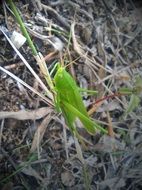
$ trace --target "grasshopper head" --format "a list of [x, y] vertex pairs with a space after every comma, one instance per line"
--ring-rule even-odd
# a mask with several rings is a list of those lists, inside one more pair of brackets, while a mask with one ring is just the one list
[[64, 81], [64, 74], [65, 68], [60, 66], [59, 66], [57, 71], [54, 77], [54, 80], [56, 88], [58, 89], [62, 88]]

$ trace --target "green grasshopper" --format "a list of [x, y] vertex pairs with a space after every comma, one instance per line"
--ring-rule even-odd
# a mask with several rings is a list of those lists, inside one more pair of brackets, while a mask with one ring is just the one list
[[98, 129], [104, 133], [106, 133], [108, 132], [99, 125], [92, 120], [91, 120], [83, 103], [83, 101], [79, 91], [79, 89], [75, 81], [71, 76], [65, 69], [64, 67], [58, 65], [58, 68], [56, 73], [54, 77], [55, 89], [56, 92], [55, 103], [59, 109], [60, 109], [64, 116], [66, 122], [68, 126], [72, 132], [76, 133], [76, 129], [74, 124], [77, 117], [81, 121], [84, 127], [90, 134], [94, 134], [96, 131]]

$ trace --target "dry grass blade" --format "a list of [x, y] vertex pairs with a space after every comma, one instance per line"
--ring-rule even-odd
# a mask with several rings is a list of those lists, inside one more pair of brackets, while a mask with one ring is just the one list
[[16, 76], [10, 72], [0, 66], [0, 70], [1, 70], [10, 76], [24, 86], [36, 94], [40, 97], [46, 102], [51, 105], [53, 105], [53, 103], [47, 98], [32, 87]]
[[89, 115], [91, 115], [96, 112], [103, 103], [103, 101], [99, 102], [98, 104], [94, 104], [90, 109], [88, 112]]
[[73, 42], [73, 46], [74, 50], [80, 55], [83, 56], [84, 54], [84, 53], [81, 48], [80, 48], [75, 36], [75, 23], [74, 21], [71, 25], [71, 30]]
[[[45, 77], [47, 83], [52, 91], [54, 91], [54, 88], [53, 83], [50, 76], [46, 63], [44, 59], [44, 58], [40, 52], [36, 57], [35, 55], [35, 58], [39, 66], [42, 73]], [[52, 97], [53, 100], [53, 97], [51, 93], [50, 93]]]
[[51, 120], [51, 116], [49, 113], [38, 127], [34, 135], [34, 137], [30, 151], [31, 153], [35, 151], [37, 148], [38, 152], [38, 157], [41, 157], [39, 156], [40, 154], [39, 147], [42, 140], [45, 132], [48, 125]]
[[35, 178], [43, 183], [44, 183], [44, 179], [42, 178], [38, 172], [35, 172], [37, 171], [30, 166], [23, 168], [21, 172], [28, 176], [30, 176], [35, 177]]
[[109, 125], [108, 126], [108, 132], [109, 136], [114, 138], [114, 133], [113, 128], [112, 121], [109, 111], [107, 111], [107, 116]]
[[4, 126], [4, 119], [3, 119], [0, 126], [0, 147], [1, 149], [2, 141], [2, 137]]
[[78, 141], [78, 137], [77, 139], [74, 135], [74, 140], [77, 153], [78, 159], [83, 163], [81, 164], [85, 164], [85, 162], [83, 156], [82, 150], [80, 145]]
[[76, 53], [80, 55], [80, 57], [82, 57], [86, 60], [88, 61], [85, 62], [88, 67], [92, 69], [93, 68], [97, 69], [98, 68], [96, 67], [101, 68], [105, 71], [106, 71], [111, 74], [112, 74], [112, 70], [106, 68], [95, 60], [95, 59], [92, 60], [91, 58], [87, 56], [84, 50], [82, 49], [77, 41], [75, 34], [75, 23], [74, 21], [71, 25], [71, 31], [73, 43], [73, 47], [76, 52]]
[[40, 119], [44, 117], [53, 111], [49, 108], [43, 107], [44, 108], [40, 108], [32, 111], [30, 110], [26, 111], [28, 110], [22, 110], [15, 112], [8, 112], [6, 111], [0, 112], [0, 119], [11, 118], [21, 120], [35, 120]]
[[64, 17], [63, 18], [60, 14], [59, 15], [57, 11], [49, 6], [46, 5], [40, 2], [40, 4], [41, 8], [45, 10], [51, 14], [65, 27], [66, 27], [69, 31], [70, 27], [68, 23]]

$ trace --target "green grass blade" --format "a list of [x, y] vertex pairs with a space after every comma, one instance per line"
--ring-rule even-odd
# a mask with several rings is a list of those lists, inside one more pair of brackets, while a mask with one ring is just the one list
[[20, 26], [21, 30], [23, 34], [26, 38], [29, 45], [32, 50], [34, 56], [36, 56], [38, 54], [36, 49], [29, 35], [23, 22], [21, 18], [15, 5], [12, 0], [7, 0], [7, 1], [9, 4], [16, 18], [18, 23]]

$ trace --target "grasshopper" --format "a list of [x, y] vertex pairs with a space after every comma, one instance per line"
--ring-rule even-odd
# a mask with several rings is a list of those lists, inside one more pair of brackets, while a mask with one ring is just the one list
[[82, 98], [80, 94], [79, 89], [75, 81], [70, 74], [66, 71], [64, 67], [58, 65], [58, 68], [56, 73], [54, 77], [55, 90], [56, 92], [55, 103], [57, 106], [59, 111], [59, 108], [63, 114], [63, 115], [68, 126], [72, 132], [76, 132], [76, 129], [74, 124], [77, 117], [81, 121], [84, 127], [90, 134], [94, 134], [95, 133], [97, 129], [103, 132], [103, 133], [107, 133], [107, 131], [91, 119], [88, 114], [83, 102]]

